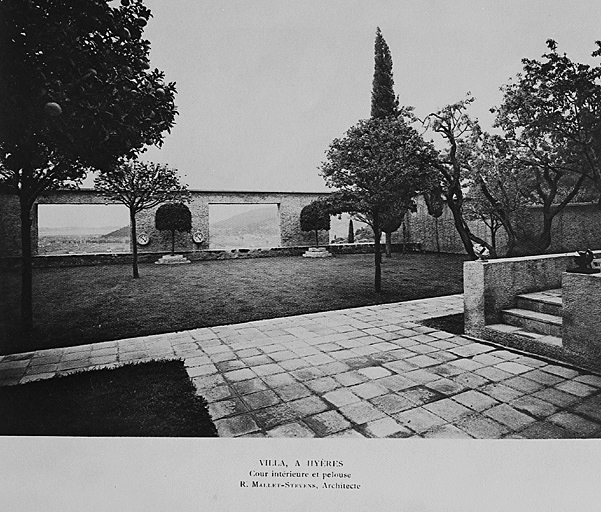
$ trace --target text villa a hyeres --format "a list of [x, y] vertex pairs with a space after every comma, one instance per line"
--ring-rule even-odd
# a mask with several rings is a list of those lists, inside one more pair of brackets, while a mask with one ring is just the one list
[[240, 480], [240, 488], [269, 488], [292, 489], [361, 489], [361, 484], [352, 481], [352, 474], [346, 469], [343, 460], [313, 459], [295, 459], [290, 461], [282, 459], [259, 459], [256, 467], [248, 471], [249, 480]]
[[[304, 461], [307, 467], [344, 467], [344, 462], [337, 460], [310, 459], [303, 461], [296, 459], [293, 464], [296, 467], [302, 466]], [[259, 459], [260, 466], [269, 467], [289, 467], [288, 462], [282, 459]]]

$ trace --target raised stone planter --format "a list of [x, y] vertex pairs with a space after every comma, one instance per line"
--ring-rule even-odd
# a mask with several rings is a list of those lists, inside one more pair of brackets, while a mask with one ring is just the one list
[[564, 347], [575, 352], [595, 358], [601, 358], [601, 274], [564, 273], [562, 281], [563, 316], [563, 331], [562, 335]]
[[332, 254], [327, 251], [326, 248], [314, 248], [312, 247], [307, 250], [302, 256], [308, 258], [321, 258], [332, 257]]
[[163, 255], [159, 260], [154, 263], [157, 264], [163, 264], [172, 265], [183, 264], [187, 264], [192, 263], [182, 255]]
[[[466, 333], [475, 336], [480, 336], [485, 325], [501, 323], [502, 310], [514, 307], [516, 297], [521, 294], [560, 288], [562, 283], [562, 276], [568, 267], [573, 265], [574, 253], [556, 254], [474, 261], [464, 262], [464, 283], [465, 325]], [[600, 251], [594, 251], [598, 255]]]

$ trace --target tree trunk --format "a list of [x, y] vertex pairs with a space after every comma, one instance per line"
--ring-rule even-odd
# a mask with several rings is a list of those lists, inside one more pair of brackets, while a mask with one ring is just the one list
[[[513, 256], [516, 244], [516, 237], [514, 227], [513, 227], [510, 215], [506, 212], [504, 208], [496, 208], [497, 219], [501, 224], [505, 230], [508, 238], [507, 245], [506, 256], [510, 257]], [[479, 178], [480, 188], [491, 205], [495, 205], [496, 202], [481, 176]], [[496, 246], [496, 230], [492, 231], [495, 221], [494, 215], [491, 214], [491, 239], [494, 252], [494, 257], [497, 257]]]
[[130, 207], [130, 228], [131, 244], [132, 258], [133, 274], [133, 278], [139, 278], [138, 262], [137, 241], [137, 231], [135, 213], [134, 209]]
[[315, 231], [316, 247], [319, 247], [318, 232], [317, 228]]
[[381, 293], [381, 250], [380, 239], [381, 235], [379, 227], [379, 213], [376, 209], [373, 214], [373, 225], [375, 248], [375, 289], [376, 293]]
[[510, 257], [514, 256], [515, 249], [517, 241], [513, 229], [508, 229], [505, 225], [505, 223], [503, 223], [508, 238], [507, 243], [506, 257]]
[[491, 225], [490, 229], [491, 237], [491, 246], [494, 253], [494, 256], [491, 253], [491, 257], [492, 256], [496, 258], [497, 256], [497, 251], [496, 234], [498, 227], [498, 223], [495, 228], [495, 220], [493, 216], [491, 214]]
[[390, 258], [391, 256], [392, 248], [391, 250], [392, 238], [392, 234], [391, 232], [387, 232], [386, 235], [386, 256]]
[[405, 220], [403, 220], [402, 226], [403, 240], [402, 251], [403, 255], [406, 251], [407, 239], [407, 230]]
[[548, 249], [551, 244], [552, 240], [551, 238], [552, 226], [554, 216], [549, 209], [543, 208], [543, 225], [542, 230], [539, 236], [538, 241], [536, 248], [538, 253], [544, 253]]
[[171, 256], [174, 256], [175, 254], [175, 249], [174, 251], [175, 243], [175, 230], [171, 230], [172, 239], [171, 250]]
[[438, 217], [434, 217], [435, 227], [435, 236], [437, 251], [437, 255], [440, 256], [440, 247], [439, 232], [438, 221]]
[[455, 228], [460, 236], [461, 240], [468, 255], [473, 261], [478, 259], [475, 255], [470, 235], [469, 229], [463, 220], [461, 209], [460, 205], [452, 200], [448, 200], [447, 203], [453, 215]]
[[33, 311], [32, 272], [31, 217], [31, 209], [30, 204], [27, 198], [20, 196], [21, 243], [21, 323], [23, 331], [27, 335], [31, 333], [33, 329]]

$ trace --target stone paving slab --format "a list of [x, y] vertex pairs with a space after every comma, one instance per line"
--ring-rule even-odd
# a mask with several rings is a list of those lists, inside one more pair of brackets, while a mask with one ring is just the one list
[[462, 294], [435, 298], [271, 319], [66, 348], [0, 356], [0, 385], [16, 385], [84, 370], [156, 359], [182, 359], [199, 395], [203, 396], [221, 437], [482, 438], [540, 439], [551, 438], [601, 438], [601, 376], [590, 372], [421, 325], [421, 320], [463, 312]]

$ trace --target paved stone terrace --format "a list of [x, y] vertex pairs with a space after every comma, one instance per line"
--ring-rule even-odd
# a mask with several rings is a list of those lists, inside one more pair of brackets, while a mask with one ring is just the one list
[[12, 385], [96, 367], [116, 366], [130, 362], [162, 358], [182, 358], [199, 394], [204, 396], [221, 437], [307, 437], [552, 438], [599, 437], [601, 433], [601, 377], [561, 365], [420, 325], [420, 320], [463, 312], [462, 295], [451, 296], [287, 317], [74, 347], [0, 356], [0, 384]]

